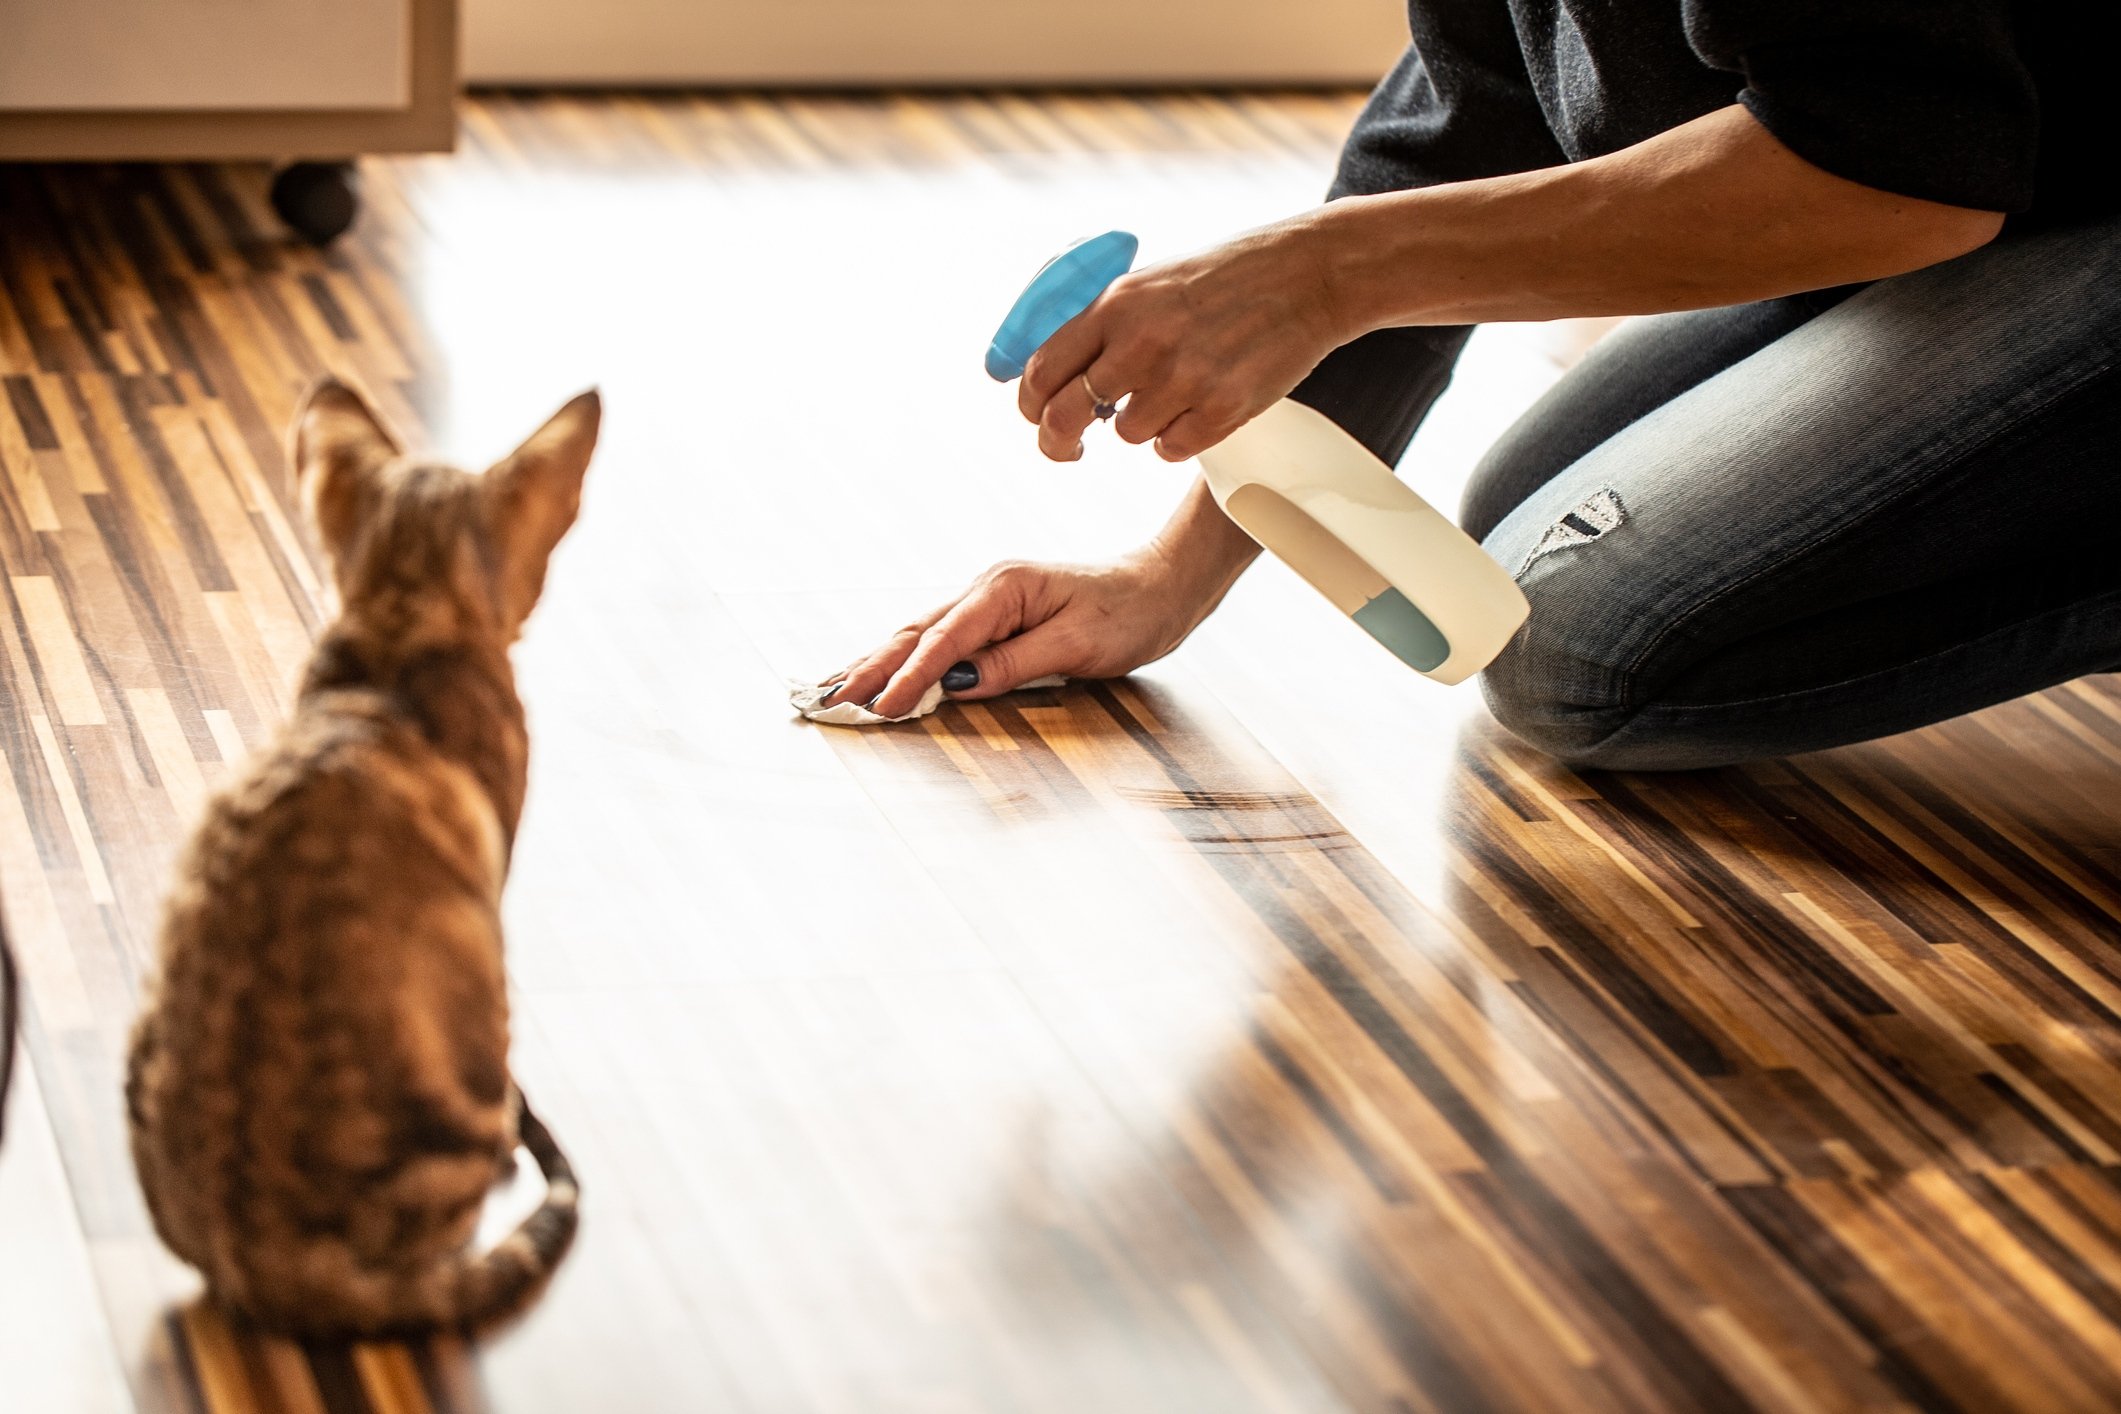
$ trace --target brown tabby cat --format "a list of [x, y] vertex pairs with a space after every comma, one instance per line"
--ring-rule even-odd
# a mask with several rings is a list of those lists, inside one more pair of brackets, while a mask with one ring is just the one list
[[[575, 398], [515, 452], [480, 477], [406, 456], [356, 392], [330, 379], [311, 390], [296, 418], [292, 459], [342, 607], [317, 644], [288, 725], [238, 783], [214, 799], [181, 861], [162, 927], [158, 980], [133, 1036], [126, 1088], [134, 1159], [157, 1231], [225, 1305], [273, 1328], [338, 1336], [487, 1321], [526, 1301], [567, 1250], [577, 1223], [577, 1186], [567, 1162], [511, 1084], [499, 900], [526, 785], [527, 734], [507, 652], [542, 589], [548, 557], [575, 517], [601, 414], [594, 392]], [[519, 1138], [547, 1178], [546, 1200], [510, 1237], [482, 1255], [467, 1251], [486, 1193], [507, 1173]]]

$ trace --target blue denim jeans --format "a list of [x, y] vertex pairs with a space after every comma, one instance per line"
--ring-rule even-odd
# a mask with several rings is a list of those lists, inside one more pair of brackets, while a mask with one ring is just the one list
[[[1460, 520], [1518, 579], [1533, 605], [1528, 623], [1483, 677], [1497, 719], [1527, 742], [1576, 765], [1633, 769], [1693, 768], [1808, 751], [1906, 730], [2093, 673], [2121, 667], [2121, 223], [2112, 220], [2001, 240], [1949, 263], [1861, 287], [1633, 321], [1602, 342], [1496, 443], [1473, 477]], [[1368, 400], [1393, 428], [1364, 428], [1359, 396], [1330, 411], [1389, 456], [1406, 430], [1405, 399]]]

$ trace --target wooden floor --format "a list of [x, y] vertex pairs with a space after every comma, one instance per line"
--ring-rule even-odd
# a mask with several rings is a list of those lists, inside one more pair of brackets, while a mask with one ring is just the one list
[[[251, 169], [0, 169], [0, 557], [0, 880], [30, 984], [27, 1050], [0, 1172], [0, 1407], [26, 1411], [1102, 1411], [2091, 1410], [2121, 1403], [2121, 684], [2101, 678], [1878, 745], [1696, 777], [1576, 777], [1500, 736], [1475, 694], [1411, 676], [1269, 565], [1180, 654], [1129, 681], [1035, 693], [867, 735], [791, 723], [781, 680], [831, 669], [994, 557], [1105, 554], [1153, 528], [1183, 474], [1105, 439], [1077, 466], [1044, 464], [978, 354], [1021, 280], [1066, 239], [1122, 224], [1168, 254], [1314, 199], [1352, 99], [481, 100], [458, 157], [370, 163], [364, 223], [324, 257], [282, 243]], [[125, 1156], [116, 1073], [170, 850], [205, 793], [271, 730], [320, 611], [278, 447], [296, 390], [327, 366], [363, 378], [401, 423], [450, 456], [483, 464], [581, 385], [603, 385], [608, 438], [519, 660], [536, 742], [533, 789], [508, 902], [521, 1076], [584, 1175], [584, 1237], [543, 1304], [490, 1345], [300, 1347], [231, 1330], [151, 1237]], [[1445, 505], [1475, 452], [1555, 374], [1555, 330], [1486, 330], [1407, 468]]]

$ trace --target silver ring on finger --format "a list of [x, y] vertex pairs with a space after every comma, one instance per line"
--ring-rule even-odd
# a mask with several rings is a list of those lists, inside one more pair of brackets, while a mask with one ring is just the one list
[[1111, 419], [1117, 411], [1117, 403], [1107, 399], [1098, 393], [1090, 382], [1086, 371], [1080, 378], [1081, 385], [1091, 401], [1093, 417], [1102, 422]]

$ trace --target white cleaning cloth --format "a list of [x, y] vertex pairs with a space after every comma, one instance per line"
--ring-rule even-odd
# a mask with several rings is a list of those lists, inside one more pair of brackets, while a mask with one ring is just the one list
[[[895, 717], [886, 717], [872, 712], [859, 703], [836, 700], [827, 705], [823, 703], [827, 687], [789, 681], [789, 702], [806, 719], [828, 725], [863, 726], [914, 720], [934, 712], [944, 699], [944, 690], [940, 682], [932, 685], [909, 712]], [[1051, 675], [1021, 684], [1018, 690], [1056, 687], [1066, 684], [1066, 677]]]

